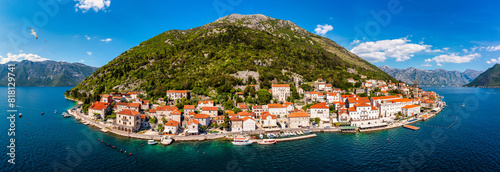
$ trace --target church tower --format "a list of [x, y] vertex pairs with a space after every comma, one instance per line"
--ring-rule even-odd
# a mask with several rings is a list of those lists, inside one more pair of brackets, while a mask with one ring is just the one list
[[415, 75], [415, 79], [413, 87], [413, 91], [414, 97], [415, 98], [419, 97], [418, 94], [419, 87], [418, 89], [417, 75]]

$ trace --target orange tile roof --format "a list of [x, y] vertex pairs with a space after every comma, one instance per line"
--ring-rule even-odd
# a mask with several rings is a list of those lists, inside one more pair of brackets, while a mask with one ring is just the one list
[[256, 121], [250, 117], [245, 117], [244, 116], [243, 121], [246, 121], [250, 119], [251, 120]]
[[181, 113], [178, 109], [174, 109], [174, 111], [170, 114], [173, 115], [181, 115]]
[[395, 96], [382, 96], [380, 97], [372, 97], [373, 100], [386, 99], [397, 99], [401, 97]]
[[149, 113], [156, 113], [156, 109], [151, 109], [150, 108]]
[[286, 107], [280, 104], [268, 104], [268, 108], [284, 108]]
[[131, 107], [140, 107], [141, 104], [139, 103], [130, 103], [126, 106]]
[[102, 95], [101, 97], [106, 98], [110, 97], [110, 95], [104, 94], [106, 95]]
[[272, 87], [289, 87], [289, 84], [272, 84]]
[[141, 115], [140, 117], [141, 119], [145, 119], [145, 115]]
[[228, 111], [224, 111], [229, 114], [234, 114], [234, 111], [232, 110], [226, 110]]
[[211, 100], [207, 100], [205, 101], [199, 101], [198, 104], [212, 104], [215, 102]]
[[402, 98], [400, 99], [390, 100], [390, 102], [411, 102], [411, 100], [407, 98]]
[[356, 95], [341, 95], [342, 98], [357, 97]]
[[406, 105], [401, 108], [407, 109], [419, 107], [418, 105]]
[[158, 111], [173, 111], [177, 109], [177, 107], [173, 106], [160, 106], [155, 109]]
[[237, 92], [238, 95], [243, 95], [243, 92]]
[[195, 109], [195, 106], [193, 105], [184, 105], [184, 109]]
[[330, 107], [326, 106], [326, 103], [318, 103], [316, 104], [311, 106], [310, 108], [313, 109], [313, 108], [316, 109], [327, 109]]
[[189, 91], [187, 90], [168, 90], [167, 93], [186, 93]]
[[123, 110], [117, 113], [123, 115], [125, 115], [134, 116], [138, 114], [139, 114], [139, 112], [132, 110], [128, 109], [124, 109], [126, 110]]
[[254, 113], [253, 112], [249, 112], [246, 111], [242, 112], [238, 112], [237, 115], [240, 116], [254, 116]]
[[188, 125], [192, 125], [190, 124], [195, 123], [197, 125], [199, 125], [199, 121], [195, 119], [191, 119], [188, 121]]
[[89, 108], [90, 109], [101, 110], [106, 109], [109, 105], [109, 103], [100, 102], [96, 102], [92, 104]]
[[242, 119], [235, 117], [231, 117], [231, 121], [244, 121]]
[[195, 112], [191, 112], [187, 115], [191, 115], [189, 116], [193, 115], [193, 116], [197, 114]]
[[218, 107], [202, 107], [202, 111], [217, 111], [218, 109]]
[[236, 104], [241, 108], [239, 109], [248, 109], [248, 106], [244, 103], [240, 103]]
[[115, 104], [118, 105], [128, 106], [129, 103], [119, 102]]
[[204, 114], [198, 114], [194, 115], [194, 117], [195, 119], [208, 118], [210, 117], [210, 115]]
[[305, 112], [295, 112], [288, 115], [289, 118], [304, 117], [310, 117], [310, 115]]
[[365, 103], [370, 103], [370, 100], [366, 97], [348, 97], [347, 100], [350, 104], [354, 104]]
[[274, 119], [277, 119], [276, 115], [272, 115], [267, 112], [264, 112], [265, 114], [261, 116], [261, 119], [267, 119], [267, 117], [271, 116], [273, 120]]
[[254, 105], [253, 107], [252, 105], [252, 109], [263, 109], [262, 105]]
[[330, 96], [337, 96], [337, 92], [327, 92], [327, 95]]
[[293, 105], [293, 103], [292, 102], [286, 102], [282, 104], [286, 107], [288, 107], [289, 105]]
[[167, 126], [178, 126], [181, 124], [179, 122], [175, 121], [171, 120], [173, 121], [169, 121], [164, 125]]

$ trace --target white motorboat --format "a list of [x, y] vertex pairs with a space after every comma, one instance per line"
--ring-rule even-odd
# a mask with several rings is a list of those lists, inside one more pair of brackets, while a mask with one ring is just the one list
[[156, 141], [152, 140], [148, 140], [148, 144], [151, 145], [156, 145], [158, 143]]
[[249, 145], [253, 144], [253, 141], [251, 141], [246, 138], [234, 138], [233, 143], [232, 141], [233, 145], [242, 146]]
[[262, 139], [258, 141], [257, 142], [257, 143], [263, 145], [268, 145], [275, 144], [278, 142], [274, 139]]
[[307, 129], [302, 132], [306, 133], [310, 133], [312, 132], [308, 129]]

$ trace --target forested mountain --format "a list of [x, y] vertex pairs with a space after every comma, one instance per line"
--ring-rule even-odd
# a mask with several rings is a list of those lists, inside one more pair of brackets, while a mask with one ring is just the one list
[[230, 93], [235, 86], [244, 84], [246, 77], [237, 77], [233, 74], [243, 71], [248, 71], [256, 73], [254, 80], [263, 88], [269, 88], [272, 83], [281, 83], [292, 82], [296, 80], [311, 81], [318, 78], [322, 78], [340, 88], [344, 87], [347, 82], [346, 78], [357, 76], [357, 74], [348, 73], [346, 68], [355, 68], [359, 73], [375, 79], [396, 80], [373, 65], [345, 49], [329, 39], [311, 33], [289, 21], [276, 19], [262, 15], [243, 15], [233, 14], [196, 28], [185, 30], [173, 30], [167, 31], [145, 41], [123, 53], [99, 69], [89, 77], [72, 89], [76, 97], [83, 98], [93, 94], [98, 94], [114, 91], [145, 91], [151, 97], [165, 96], [165, 91], [169, 89], [189, 89], [196, 93], [206, 93], [213, 90], [219, 93]]
[[500, 87], [500, 64], [497, 63], [492, 67], [488, 69], [476, 78], [473, 81], [466, 85], [464, 86], [475, 87]]

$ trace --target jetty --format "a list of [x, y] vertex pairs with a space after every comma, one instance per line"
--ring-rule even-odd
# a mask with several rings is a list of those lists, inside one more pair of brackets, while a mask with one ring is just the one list
[[414, 130], [418, 130], [419, 128], [420, 127], [416, 127], [411, 125], [403, 125], [404, 128], [406, 128]]

